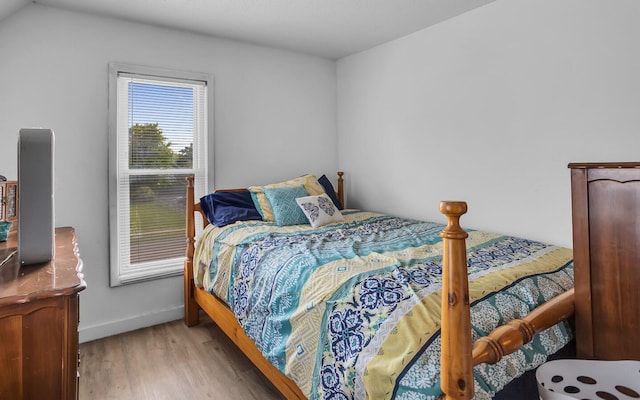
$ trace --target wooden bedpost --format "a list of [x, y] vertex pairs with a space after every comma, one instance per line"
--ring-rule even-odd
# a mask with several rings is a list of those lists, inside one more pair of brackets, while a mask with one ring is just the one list
[[186, 213], [186, 242], [187, 240], [186, 256], [184, 264], [184, 321], [187, 326], [193, 326], [199, 324], [199, 307], [194, 298], [193, 256], [194, 256], [195, 233], [194, 202], [194, 195], [193, 176], [187, 176]]
[[459, 217], [467, 212], [467, 204], [463, 202], [443, 201], [440, 205], [440, 212], [447, 216], [448, 224], [441, 234], [443, 238], [443, 269], [441, 333], [442, 348], [441, 353], [441, 388], [444, 393], [444, 399], [449, 400], [472, 399], [474, 394], [474, 382], [472, 372], [472, 347], [466, 249], [465, 239], [469, 236], [460, 226]]
[[344, 181], [343, 177], [344, 173], [343, 171], [338, 171], [337, 173], [338, 177], [338, 181], [337, 194], [338, 199], [343, 206], [344, 207], [346, 207], [345, 203], [344, 190]]

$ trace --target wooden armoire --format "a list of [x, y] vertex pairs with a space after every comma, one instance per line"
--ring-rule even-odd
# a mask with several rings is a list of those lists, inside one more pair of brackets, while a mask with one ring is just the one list
[[640, 163], [625, 162], [621, 163], [570, 163], [571, 175], [573, 242], [575, 273], [575, 302], [576, 342], [578, 358], [613, 360], [631, 359], [640, 361]]

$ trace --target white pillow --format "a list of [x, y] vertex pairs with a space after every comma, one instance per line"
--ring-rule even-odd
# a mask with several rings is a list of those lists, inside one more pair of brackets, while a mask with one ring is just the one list
[[296, 198], [296, 201], [311, 224], [314, 228], [326, 225], [330, 223], [344, 221], [344, 217], [327, 194], [324, 193], [319, 195]]

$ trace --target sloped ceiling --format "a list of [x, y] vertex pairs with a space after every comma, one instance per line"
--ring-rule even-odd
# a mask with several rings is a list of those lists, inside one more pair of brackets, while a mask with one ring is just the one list
[[[491, 2], [495, 0], [35, 0], [34, 3], [84, 12], [115, 17], [133, 21], [195, 32], [297, 51], [332, 59], [337, 59], [407, 35]], [[33, 1], [27, 0], [0, 0], [0, 20]]]

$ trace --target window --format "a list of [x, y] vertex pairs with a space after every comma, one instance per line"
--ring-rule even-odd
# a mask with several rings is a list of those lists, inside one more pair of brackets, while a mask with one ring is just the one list
[[110, 248], [111, 286], [174, 275], [182, 274], [186, 245], [185, 235], [186, 189], [186, 176], [195, 175], [195, 192], [197, 196], [203, 195], [207, 187], [208, 135], [208, 118], [211, 94], [209, 75], [179, 72], [119, 64], [109, 64], [109, 111], [110, 133], [109, 156]]

